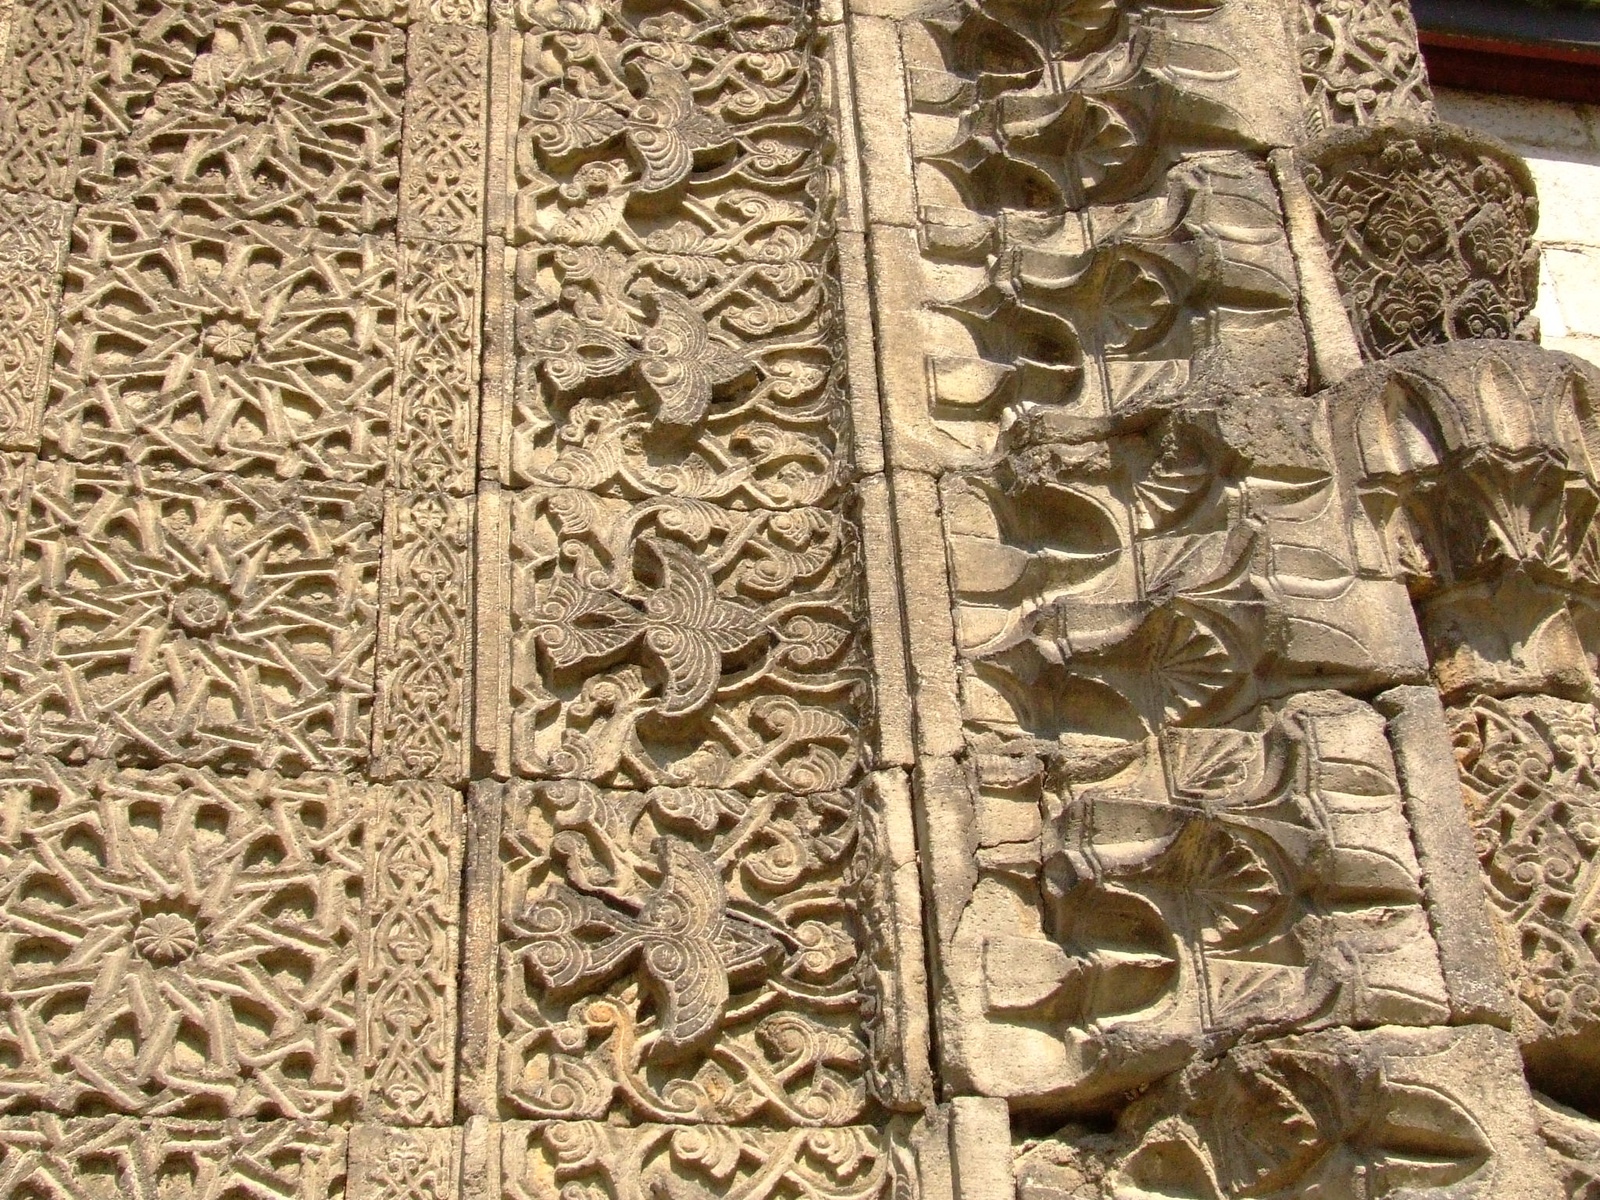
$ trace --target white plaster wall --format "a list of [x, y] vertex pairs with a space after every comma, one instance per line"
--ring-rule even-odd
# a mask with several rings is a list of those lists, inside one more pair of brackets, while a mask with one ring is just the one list
[[1545, 347], [1573, 352], [1600, 365], [1600, 107], [1439, 89], [1436, 94], [1437, 111], [1442, 120], [1481, 130], [1507, 142], [1527, 159], [1537, 183], [1540, 202], [1539, 242], [1541, 261], [1538, 313]]

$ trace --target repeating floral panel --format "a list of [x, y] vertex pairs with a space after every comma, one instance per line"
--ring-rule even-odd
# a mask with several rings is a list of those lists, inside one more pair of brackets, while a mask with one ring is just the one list
[[368, 758], [377, 594], [379, 509], [376, 496], [360, 488], [248, 482], [223, 476], [41, 462], [32, 483], [25, 539], [6, 594], [6, 657], [0, 677], [0, 738], [11, 753], [23, 747], [68, 758], [273, 767], [288, 770], [360, 768]]
[[76, 222], [44, 433], [46, 452], [82, 462], [109, 461], [221, 470], [286, 479], [304, 476], [356, 481], [380, 477], [385, 466], [396, 363], [396, 258], [392, 242], [374, 236], [340, 235], [236, 222], [220, 223], [174, 214], [159, 217], [125, 207], [84, 209]]
[[1416, 26], [1407, 0], [1300, 0], [1299, 40], [1307, 122], [1313, 137], [1337, 126], [1364, 126], [1395, 118], [1428, 119], [1432, 112], [1432, 95], [1418, 41]]
[[518, 1123], [505, 1125], [499, 1150], [504, 1200], [553, 1200], [580, 1195], [616, 1197], [627, 1200], [662, 1194], [690, 1200], [871, 1200], [900, 1192], [882, 1132], [859, 1126], [838, 1129], [778, 1131], [697, 1126], [645, 1126], [622, 1128], [592, 1122]]
[[578, 10], [537, 3], [519, 6], [521, 54], [495, 86], [508, 97], [513, 189], [505, 233], [514, 246], [504, 265], [507, 324], [501, 335], [515, 350], [491, 424], [512, 481], [581, 488], [633, 499], [670, 493], [740, 507], [786, 507], [826, 502], [842, 482], [847, 464], [839, 319], [833, 257], [833, 187], [819, 63], [809, 51], [810, 19], [784, 3], [694, 7], [652, 15], [625, 3]]
[[533, 1117], [727, 1123], [762, 1121], [786, 1125], [844, 1125], [861, 1118], [867, 1103], [860, 934], [845, 888], [858, 846], [859, 800], [849, 793], [749, 796], [722, 789], [606, 790], [582, 783], [517, 783], [491, 789], [488, 800], [499, 805], [498, 914], [485, 928], [498, 926], [498, 1086], [503, 1108]]
[[244, 5], [170, 4], [162, 0], [109, 0], [102, 26], [98, 73], [85, 126], [85, 163], [79, 188], [83, 200], [155, 213], [178, 211], [214, 219], [228, 217], [344, 232], [368, 232], [392, 226], [397, 212], [405, 34], [387, 25], [329, 17], [301, 17]]
[[836, 510], [737, 512], [690, 500], [664, 499], [631, 505], [582, 492], [529, 490], [509, 502], [509, 613], [488, 614], [502, 622], [510, 663], [508, 714], [491, 707], [479, 714], [485, 736], [496, 743], [508, 735], [512, 769], [525, 777], [570, 778], [622, 786], [689, 785], [804, 792], [833, 790], [850, 783], [857, 771], [865, 682], [856, 540], [848, 520]]

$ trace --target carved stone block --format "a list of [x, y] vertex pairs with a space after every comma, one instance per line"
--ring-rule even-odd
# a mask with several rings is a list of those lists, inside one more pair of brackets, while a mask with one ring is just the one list
[[40, 409], [46, 391], [50, 352], [59, 308], [61, 272], [72, 212], [70, 206], [39, 196], [0, 193], [0, 314], [4, 314], [0, 332], [0, 448], [32, 450], [37, 444]]
[[796, 6], [768, 4], [730, 24], [674, 17], [673, 35], [696, 52], [670, 57], [657, 52], [655, 17], [642, 21], [623, 4], [596, 7], [596, 32], [580, 46], [544, 5], [522, 4], [517, 9], [522, 32], [495, 89], [506, 109], [507, 241], [495, 318], [503, 348], [492, 363], [485, 440], [508, 482], [585, 488], [630, 499], [670, 494], [738, 507], [782, 508], [829, 502], [847, 475], [849, 452], [833, 247], [833, 189], [820, 122], [821, 67], [808, 48], [809, 18]]
[[458, 1128], [398, 1128], [382, 1126], [358, 1125], [349, 1131], [348, 1199], [358, 1200], [457, 1200], [460, 1190], [462, 1129]]
[[496, 941], [468, 952], [478, 978], [472, 986], [494, 1007], [483, 1104], [514, 1114], [566, 1119], [620, 1117], [644, 1121], [842, 1125], [860, 1118], [866, 1105], [867, 1046], [862, 1031], [865, 973], [857, 911], [846, 896], [858, 853], [859, 799], [848, 793], [760, 796], [708, 788], [608, 791], [584, 783], [477, 785], [472, 903], [495, 905], [491, 919], [473, 918], [473, 928]]
[[1502, 949], [1519, 1003], [1516, 1028], [1531, 1077], [1540, 1089], [1574, 1103], [1591, 1105], [1600, 1095], [1600, 955], [1592, 936], [1600, 915], [1594, 879], [1600, 868], [1600, 729], [1595, 706], [1535, 695], [1495, 699], [1479, 696], [1450, 710], [1463, 787], [1492, 907], [1502, 925]]
[[1306, 343], [1298, 312], [1298, 283], [1276, 192], [1264, 168], [1243, 156], [1217, 155], [1188, 160], [1168, 173], [1159, 197], [1075, 213], [986, 213], [966, 208], [925, 206], [916, 236], [885, 237], [881, 261], [892, 319], [881, 331], [888, 438], [898, 464], [927, 470], [984, 462], [1011, 421], [1041, 410], [1089, 420], [1241, 395], [1297, 395], [1307, 375]]
[[5, 601], [6, 653], [0, 672], [0, 737], [7, 749], [51, 753], [74, 761], [107, 756], [126, 762], [178, 761], [240, 769], [255, 766], [297, 770], [360, 767], [368, 760], [378, 593], [378, 494], [357, 487], [249, 481], [198, 473], [40, 463], [32, 476], [23, 545], [14, 562]]
[[1339, 126], [1367, 126], [1391, 120], [1426, 120], [1432, 117], [1432, 96], [1414, 22], [1407, 0], [1298, 0], [1301, 74], [1307, 102], [1306, 123], [1312, 137]]
[[405, 242], [400, 246], [399, 278], [400, 301], [396, 375], [390, 433], [388, 483], [396, 488], [467, 493], [473, 489], [477, 454], [480, 362], [482, 343], [482, 251], [476, 247], [437, 242]]
[[470, 498], [426, 493], [390, 493], [385, 518], [372, 774], [378, 778], [431, 778], [460, 783], [468, 771], [473, 640], [473, 502]]
[[902, 33], [918, 198], [926, 221], [932, 208], [950, 208], [995, 214], [1006, 210], [1057, 213], [1138, 199], [1163, 190], [1164, 176], [1187, 154], [1293, 142], [1298, 124], [1299, 90], [1288, 68], [1294, 57], [1277, 7], [1238, 2], [1150, 0], [1085, 7], [1056, 3], [1030, 7], [972, 0], [925, 6]]
[[[396, 311], [395, 248], [389, 240], [181, 216], [152, 216], [126, 206], [82, 211], [69, 264], [53, 387], [44, 422], [48, 452], [80, 461], [113, 460], [263, 474], [357, 480], [380, 477], [385, 466], [395, 370]], [[411, 297], [408, 318], [425, 301]], [[411, 345], [408, 363], [416, 363], [419, 348]]]
[[1350, 687], [1420, 677], [1425, 665], [1403, 588], [1358, 577], [1325, 414], [1318, 400], [1238, 400], [1226, 408], [1146, 417], [1105, 438], [1058, 414], [1039, 414], [1013, 423], [990, 470], [945, 476], [939, 504], [949, 551], [967, 742], [990, 751], [1079, 733], [1118, 738], [1172, 724], [1196, 726], [1232, 721], [1272, 696], [1341, 679]]
[[100, 0], [24, 0], [4, 6], [5, 19], [0, 21], [0, 187], [69, 199], [77, 176], [80, 128], [85, 89], [85, 63], [92, 47], [101, 8]]
[[1078, 1105], [1158, 1079], [1197, 1053], [1254, 1031], [1353, 1023], [1431, 1024], [1446, 1019], [1449, 1009], [1381, 716], [1361, 702], [1326, 691], [1301, 695], [1239, 729], [1172, 729], [1144, 742], [1098, 737], [1067, 738], [1045, 759], [975, 755], [962, 775], [928, 784], [968, 788], [973, 869], [958, 920], [941, 933], [946, 1067], [978, 1091], [1025, 1106]]
[[405, 137], [401, 164], [400, 203], [401, 232], [405, 237], [478, 244], [484, 236], [484, 181], [488, 88], [488, 34], [484, 29], [422, 23], [408, 29], [406, 50]]
[[79, 189], [86, 200], [153, 213], [178, 212], [345, 232], [370, 232], [393, 224], [397, 210], [405, 36], [388, 25], [330, 17], [305, 17], [203, 0], [174, 5], [166, 0], [107, 0], [100, 60], [84, 135], [86, 160]]
[[1537, 1137], [1532, 1105], [1508, 1034], [1481, 1026], [1440, 1030], [1339, 1030], [1244, 1045], [1216, 1060], [1198, 1062], [1136, 1101], [1123, 1115], [1113, 1136], [1071, 1132], [1019, 1146], [1016, 1167], [1018, 1200], [1099, 1200], [1147, 1194], [1203, 1199], [1246, 1195], [1271, 1200], [1311, 1196], [1402, 1196], [1443, 1200], [1548, 1200], [1559, 1193]]
[[421, 784], [375, 789], [332, 776], [306, 775], [292, 780], [261, 771], [233, 778], [173, 765], [147, 771], [64, 767], [40, 756], [0, 769], [0, 930], [7, 1006], [1, 1034], [0, 1107], [74, 1114], [112, 1111], [142, 1116], [346, 1118], [359, 1110], [403, 1122], [449, 1119], [451, 1094], [460, 814], [455, 793]]
[[896, 1178], [883, 1134], [869, 1127], [781, 1131], [724, 1127], [649, 1125], [626, 1128], [592, 1122], [516, 1123], [504, 1125], [498, 1161], [500, 1187], [491, 1200], [555, 1200], [580, 1193], [634, 1198], [668, 1193], [683, 1200], [780, 1200], [798, 1195], [823, 1200], [877, 1200], [894, 1192]]
[[1365, 357], [1375, 359], [1455, 340], [1532, 336], [1528, 319], [1537, 294], [1537, 255], [1531, 242], [1538, 212], [1534, 186], [1526, 164], [1505, 146], [1470, 131], [1447, 126], [1414, 124], [1335, 133], [1303, 151], [1305, 173], [1342, 296]]
[[340, 1126], [308, 1121], [241, 1121], [209, 1122], [102, 1117], [67, 1119], [41, 1115], [0, 1120], [0, 1193], [12, 1196], [50, 1195], [82, 1200], [121, 1200], [125, 1197], [170, 1196], [208, 1200], [234, 1195], [270, 1196], [276, 1200], [336, 1200], [344, 1195], [346, 1131]]
[[505, 508], [504, 521], [480, 518], [480, 590], [486, 577], [502, 577], [508, 601], [485, 600], [479, 630], [487, 656], [506, 655], [507, 680], [478, 706], [479, 739], [512, 774], [644, 787], [671, 784], [806, 792], [838, 789], [857, 775], [864, 690], [857, 549], [850, 522], [836, 510], [730, 511], [692, 500], [667, 498], [631, 504], [576, 490], [529, 490], [491, 499]]
[[1534, 1097], [1540, 1129], [1551, 1167], [1562, 1186], [1566, 1200], [1593, 1200], [1600, 1195], [1600, 1124], [1535, 1093]]

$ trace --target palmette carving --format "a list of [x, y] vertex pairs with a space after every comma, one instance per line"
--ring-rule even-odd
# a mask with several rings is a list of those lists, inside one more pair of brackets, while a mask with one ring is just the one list
[[486, 137], [488, 34], [482, 29], [426, 23], [412, 26], [407, 35], [405, 118], [406, 133], [401, 168], [400, 229], [404, 237], [475, 243], [483, 238], [484, 156]]
[[1322, 235], [1330, 250], [1335, 275], [1364, 356], [1371, 360], [1454, 340], [1532, 336], [1528, 321], [1537, 293], [1537, 257], [1532, 245], [1538, 207], [1528, 167], [1508, 149], [1481, 136], [1451, 127], [1407, 124], [1333, 135], [1303, 151], [1306, 181], [1316, 203]]
[[1018, 1200], [1110, 1200], [1114, 1197], [1155, 1194], [1188, 1200], [1214, 1200], [1245, 1195], [1271, 1200], [1318, 1195], [1377, 1197], [1507, 1197], [1540, 1200], [1553, 1194], [1554, 1184], [1534, 1136], [1533, 1108], [1506, 1034], [1486, 1027], [1457, 1030], [1340, 1030], [1245, 1045], [1218, 1059], [1197, 1062], [1135, 1101], [1121, 1116], [1114, 1136], [1069, 1132], [1020, 1147], [1016, 1162]]
[[393, 225], [398, 191], [405, 35], [387, 25], [328, 17], [304, 17], [209, 2], [171, 6], [162, 0], [110, 0], [101, 31], [103, 63], [85, 127], [85, 159], [79, 193], [89, 201], [160, 213], [177, 210], [212, 217], [231, 217], [340, 232], [371, 232]]
[[479, 714], [489, 741], [502, 745], [508, 734], [511, 767], [516, 774], [639, 786], [676, 784], [824, 792], [845, 785], [857, 772], [864, 680], [858, 636], [859, 590], [855, 541], [841, 513], [820, 509], [740, 513], [689, 500], [662, 499], [631, 506], [578, 491], [529, 491], [510, 501], [510, 604], [508, 636], [511, 662], [509, 730], [497, 713]]
[[[69, 266], [44, 439], [53, 453], [80, 461], [105, 460], [265, 474], [359, 480], [380, 476], [385, 465], [395, 368], [395, 247], [377, 236], [347, 237], [254, 224], [209, 222], [198, 218], [149, 216], [123, 208], [82, 211]], [[408, 367], [427, 360], [408, 339]], [[408, 296], [408, 318], [427, 301]], [[403, 395], [413, 397], [420, 383], [409, 380]]]
[[508, 83], [518, 114], [513, 132], [518, 193], [508, 219], [507, 290], [515, 304], [516, 369], [501, 422], [509, 471], [515, 481], [587, 488], [632, 499], [669, 493], [743, 507], [785, 507], [826, 501], [842, 481], [845, 463], [836, 287], [832, 278], [832, 197], [817, 64], [807, 51], [808, 19], [786, 5], [747, 6], [725, 21], [714, 13], [641, 18], [623, 6], [595, 10], [569, 29], [569, 15], [533, 4], [524, 12], [523, 59]]
[[72, 211], [67, 205], [39, 196], [0, 193], [0, 331], [0, 447], [29, 450], [37, 443], [39, 415], [47, 382], [50, 345], [54, 335], [60, 295], [59, 279]]
[[0, 43], [0, 185], [10, 189], [41, 193], [61, 199], [70, 198], [77, 173], [86, 59], [94, 37], [101, 8], [99, 0], [26, 0], [8, 5]]
[[977, 834], [975, 885], [946, 953], [969, 1071], [983, 1090], [1026, 1098], [1063, 1097], [1080, 1102], [1156, 1080], [1201, 1048], [1223, 1046], [1249, 1031], [1318, 1027], [1332, 1023], [1434, 1024], [1448, 1015], [1444, 988], [1380, 716], [1358, 701], [1326, 692], [1304, 694], [1257, 720], [1258, 729], [1170, 729], [1154, 744], [1070, 734], [1040, 759], [975, 755], [969, 772]]
[[472, 591], [473, 505], [469, 498], [417, 493], [389, 495], [385, 520], [384, 553], [372, 774], [379, 778], [431, 778], [457, 782], [466, 776], [472, 665]]
[[344, 1195], [346, 1133], [341, 1126], [305, 1121], [239, 1121], [209, 1122], [102, 1117], [69, 1119], [43, 1115], [0, 1120], [0, 1193], [16, 1196], [46, 1194], [79, 1200], [115, 1200], [120, 1197], [161, 1195], [170, 1188], [187, 1200], [219, 1200], [243, 1193], [269, 1200], [336, 1200]]
[[188, 761], [237, 769], [258, 766], [295, 770], [358, 767], [368, 758], [378, 575], [378, 498], [361, 488], [242, 481], [222, 476], [50, 463], [35, 468], [25, 536], [6, 594], [7, 652], [0, 681], [0, 732], [8, 749], [44, 752], [75, 760], [107, 756], [130, 762]]
[[1307, 105], [1306, 117], [1309, 133], [1314, 137], [1340, 125], [1366, 126], [1393, 119], [1425, 120], [1432, 116], [1432, 96], [1409, 4], [1402, 0], [1299, 0], [1301, 70]]
[[608, 791], [583, 783], [516, 783], [500, 789], [499, 1095], [511, 1111], [542, 1117], [597, 1118], [616, 1113], [647, 1121], [840, 1125], [858, 1118], [865, 1106], [865, 1048], [860, 1035], [856, 917], [842, 892], [858, 832], [858, 801], [847, 793], [747, 796], [727, 790], [660, 788], [637, 792]]
[[706, 1126], [644, 1125], [628, 1129], [591, 1122], [516, 1123], [504, 1125], [500, 1157], [503, 1196], [510, 1200], [554, 1200], [579, 1193], [634, 1200], [665, 1193], [689, 1200], [718, 1200], [737, 1196], [744, 1200], [872, 1200], [890, 1194], [896, 1182], [882, 1132], [859, 1126], [838, 1129], [777, 1131]]

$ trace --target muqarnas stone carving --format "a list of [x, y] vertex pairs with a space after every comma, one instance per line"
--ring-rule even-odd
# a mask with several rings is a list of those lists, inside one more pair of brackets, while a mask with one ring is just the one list
[[1482, 1026], [1459, 1029], [1333, 1031], [1251, 1043], [1213, 1060], [1194, 1064], [1129, 1105], [1112, 1136], [1073, 1131], [1019, 1147], [1016, 1190], [1020, 1200], [1096, 1200], [1150, 1193], [1193, 1200], [1246, 1195], [1278, 1200], [1322, 1194], [1339, 1196], [1550, 1197], [1557, 1189], [1536, 1132], [1534, 1109], [1517, 1076], [1516, 1055], [1508, 1034]]

